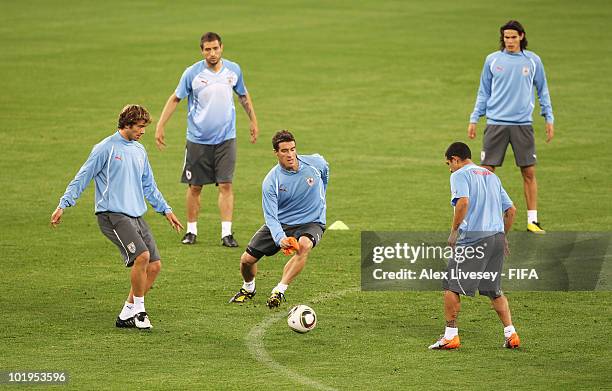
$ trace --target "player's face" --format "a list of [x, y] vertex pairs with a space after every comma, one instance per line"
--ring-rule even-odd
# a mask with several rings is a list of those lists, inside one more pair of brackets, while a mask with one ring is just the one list
[[123, 129], [125, 135], [129, 141], [139, 141], [141, 137], [145, 134], [146, 126], [147, 126], [144, 120], [141, 120], [136, 124], [129, 127]]
[[451, 159], [446, 159], [446, 165], [449, 166], [449, 171], [452, 173], [456, 171], [456, 170], [460, 168], [458, 162], [459, 164], [459, 159], [458, 159], [455, 157], [451, 157]]
[[218, 64], [222, 56], [223, 49], [223, 45], [218, 42], [220, 41], [217, 40], [209, 42], [204, 42], [204, 47], [203, 45], [202, 53], [206, 61], [209, 66], [214, 66]]
[[520, 41], [524, 38], [524, 34], [522, 34], [515, 30], [504, 30], [503, 37], [504, 41], [504, 45], [507, 51], [515, 53], [519, 52], [521, 49], [520, 45]]
[[278, 149], [275, 153], [278, 159], [279, 163], [284, 169], [296, 171], [298, 167], [297, 155], [295, 141], [291, 141], [287, 142], [282, 142], [278, 144]]

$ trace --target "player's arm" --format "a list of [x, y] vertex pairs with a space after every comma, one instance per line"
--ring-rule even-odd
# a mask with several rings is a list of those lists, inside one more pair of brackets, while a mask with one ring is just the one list
[[64, 209], [75, 205], [77, 200], [86, 188], [96, 174], [102, 170], [108, 159], [109, 152], [102, 147], [96, 145], [86, 161], [79, 170], [72, 181], [68, 185], [63, 195], [60, 199], [58, 206], [52, 214], [50, 222], [52, 227], [56, 227], [60, 224]]
[[163, 109], [158, 122], [156, 126], [155, 137], [157, 148], [161, 151], [166, 147], [165, 138], [165, 126], [175, 111], [181, 99], [177, 97], [176, 93], [173, 93], [168, 99]]
[[500, 190], [501, 194], [502, 209], [504, 212], [504, 232], [507, 234], [510, 230], [512, 226], [514, 221], [514, 217], [516, 210], [514, 206], [512, 201], [503, 187], [502, 185]]
[[173, 228], [178, 232], [184, 228], [182, 224], [174, 214], [171, 208], [164, 198], [162, 194], [159, 190], [155, 181], [151, 166], [147, 158], [145, 162], [145, 167], [142, 179], [143, 192], [145, 197], [156, 211], [164, 215]]
[[278, 218], [278, 197], [275, 184], [271, 177], [267, 177], [262, 186], [262, 205], [264, 216], [266, 226], [270, 229], [271, 235], [277, 246], [284, 248], [288, 246], [287, 237]]
[[454, 211], [453, 219], [451, 227], [451, 233], [449, 237], [448, 244], [452, 246], [456, 244], [458, 234], [458, 230], [464, 219], [467, 213], [469, 205], [469, 197], [461, 197], [456, 200]]
[[489, 60], [488, 57], [485, 61], [481, 74], [479, 88], [473, 112], [470, 117], [470, 121], [468, 127], [468, 137], [471, 139], [475, 138], [476, 134], [476, 125], [480, 117], [486, 115], [486, 104], [491, 94], [491, 90], [492, 74], [490, 68]]
[[544, 67], [540, 59], [538, 57], [535, 62], [536, 66], [534, 81], [536, 88], [541, 109], [541, 115], [545, 117], [546, 125], [546, 143], [550, 142], [554, 136], [554, 118], [550, 96], [547, 84], [546, 73], [545, 75]]
[[255, 143], [257, 139], [259, 132], [258, 124], [257, 119], [251, 97], [248, 92], [244, 95], [239, 95], [239, 101], [248, 116], [250, 120], [250, 139], [251, 143]]

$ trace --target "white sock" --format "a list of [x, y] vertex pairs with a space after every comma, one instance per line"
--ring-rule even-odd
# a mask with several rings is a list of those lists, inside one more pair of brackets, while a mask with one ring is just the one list
[[135, 315], [134, 308], [134, 304], [126, 301], [120, 314], [119, 313], [119, 318], [123, 320], [127, 320]]
[[537, 210], [528, 210], [528, 223], [538, 222], [537, 215]]
[[188, 222], [187, 225], [187, 231], [188, 233], [192, 233], [195, 235], [197, 235], [197, 222]]
[[141, 312], [145, 312], [144, 299], [144, 297], [138, 297], [134, 296], [134, 313], [137, 314]]
[[232, 234], [232, 229], [231, 231], [232, 226], [232, 222], [230, 221], [222, 221], [221, 224], [221, 236], [222, 238]]
[[456, 328], [446, 327], [445, 330], [444, 338], [447, 340], [451, 340], [456, 336], [458, 335], [458, 328]]
[[277, 291], [284, 294], [284, 293], [288, 287], [288, 285], [284, 284], [283, 285], [280, 281], [275, 288], [272, 290], [274, 291], [272, 292]]
[[249, 292], [253, 292], [255, 289], [255, 279], [254, 279], [250, 282], [249, 282], [244, 281], [242, 288]]
[[513, 325], [509, 325], [509, 326], [504, 327], [504, 334], [505, 338], [509, 338], [512, 334], [516, 332], [514, 327]]

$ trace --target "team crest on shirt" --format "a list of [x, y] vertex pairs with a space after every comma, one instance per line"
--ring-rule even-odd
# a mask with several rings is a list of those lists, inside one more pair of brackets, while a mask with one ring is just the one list
[[529, 74], [529, 67], [527, 66], [525, 66], [522, 68], [522, 72], [523, 76], [528, 76]]
[[232, 85], [232, 86], [236, 84], [237, 80], [235, 76], [232, 75], [227, 77], [228, 84]]
[[127, 249], [128, 249], [130, 253], [134, 254], [136, 250], [136, 246], [135, 246], [134, 242], [132, 242], [127, 245]]
[[309, 177], [305, 179], [307, 180], [306, 181], [309, 186], [313, 186], [313, 185], [315, 181], [313, 177]]

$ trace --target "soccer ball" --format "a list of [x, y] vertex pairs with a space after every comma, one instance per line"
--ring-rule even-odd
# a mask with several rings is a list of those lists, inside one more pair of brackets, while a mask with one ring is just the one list
[[288, 314], [287, 322], [289, 327], [294, 331], [300, 333], [305, 333], [315, 328], [316, 327], [317, 319], [316, 314], [313, 309], [308, 306], [304, 305], [298, 305], [291, 308]]

